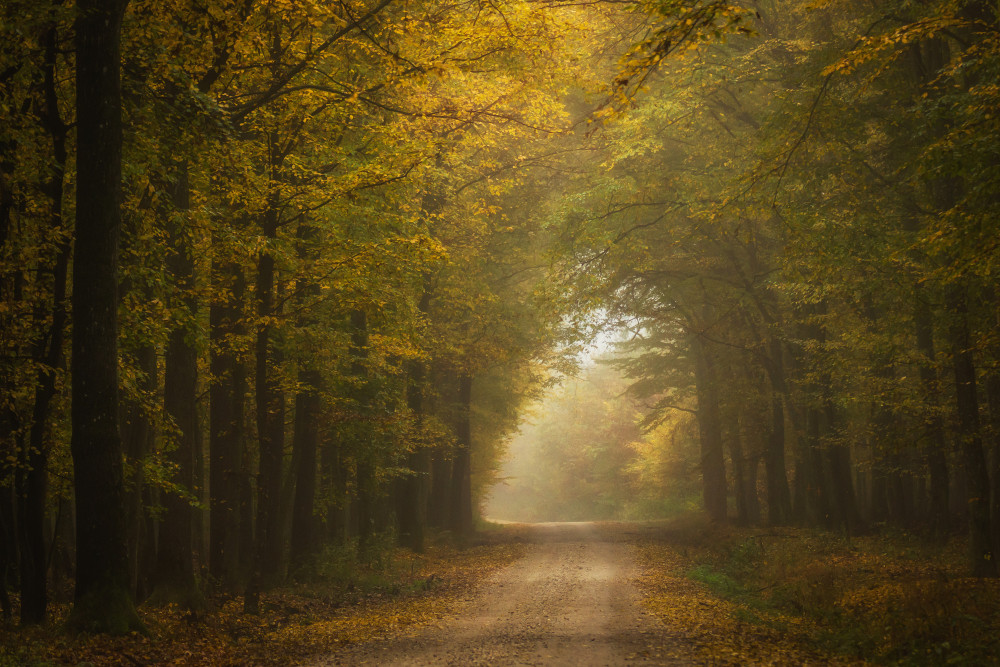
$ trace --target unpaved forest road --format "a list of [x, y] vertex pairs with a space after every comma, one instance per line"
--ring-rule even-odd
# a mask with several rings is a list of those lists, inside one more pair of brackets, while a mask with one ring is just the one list
[[671, 642], [667, 628], [642, 609], [634, 583], [635, 567], [630, 543], [619, 539], [627, 524], [620, 527], [582, 523], [535, 524], [528, 528], [528, 552], [524, 557], [487, 580], [475, 596], [468, 599], [454, 617], [437, 626], [426, 627], [409, 636], [355, 646], [327, 657], [315, 665], [580, 665], [691, 664], [694, 660], [678, 661], [676, 644], [670, 660], [660, 658], [662, 642]]

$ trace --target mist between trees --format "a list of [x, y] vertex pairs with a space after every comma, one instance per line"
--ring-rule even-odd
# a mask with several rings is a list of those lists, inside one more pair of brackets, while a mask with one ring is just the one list
[[[534, 428], [550, 480], [633, 475], [614, 512], [698, 491], [712, 520], [807, 524], [852, 533], [891, 524], [918, 527], [934, 540], [955, 529], [968, 533], [970, 571], [993, 577], [1000, 524], [1000, 295], [998, 291], [1000, 40], [995, 3], [956, 0], [910, 3], [671, 0], [624, 2], [190, 2], [9, 0], [0, 25], [0, 457], [3, 461], [1, 590], [18, 587], [22, 623], [43, 622], [52, 580], [76, 582], [72, 628], [119, 632], [142, 627], [132, 603], [148, 599], [200, 606], [205, 585], [240, 592], [250, 613], [271, 586], [307, 571], [326, 544], [353, 544], [362, 558], [386, 532], [418, 551], [429, 528], [467, 536], [526, 405], [550, 389], [601, 325], [634, 333], [617, 353], [631, 400], [595, 408], [560, 433]], [[598, 488], [577, 487], [578, 512], [611, 512]], [[563, 397], [557, 409], [572, 412], [598, 397]], [[588, 439], [604, 433], [633, 452]]]

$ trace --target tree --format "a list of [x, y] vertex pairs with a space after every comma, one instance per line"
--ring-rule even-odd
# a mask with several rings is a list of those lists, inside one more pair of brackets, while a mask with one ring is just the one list
[[76, 260], [73, 271], [72, 421], [73, 425], [72, 448], [77, 509], [77, 580], [69, 627], [79, 630], [120, 634], [144, 628], [136, 615], [131, 597], [127, 554], [121, 441], [118, 430], [118, 352], [117, 340], [118, 246], [120, 230], [121, 145], [120, 36], [126, 1], [98, 2], [84, 0], [79, 3], [76, 30], [77, 74], [77, 220], [74, 249]]

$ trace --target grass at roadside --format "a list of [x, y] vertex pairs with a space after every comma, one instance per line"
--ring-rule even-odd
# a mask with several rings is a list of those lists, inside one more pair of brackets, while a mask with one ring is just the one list
[[58, 628], [69, 607], [54, 604], [52, 624], [47, 627], [22, 629], [8, 626], [0, 628], [0, 665], [248, 665], [283, 665], [307, 662], [310, 656], [328, 654], [345, 645], [394, 634], [407, 628], [432, 623], [445, 616], [489, 574], [520, 557], [524, 548], [517, 543], [485, 543], [460, 550], [443, 544], [419, 555], [399, 550], [387, 550], [378, 561], [362, 566], [334, 551], [318, 562], [316, 572], [302, 582], [286, 586], [263, 595], [261, 615], [243, 615], [241, 597], [215, 595], [211, 611], [193, 616], [173, 606], [139, 608], [153, 636], [148, 638], [137, 635], [117, 638], [64, 635]]
[[905, 532], [850, 538], [798, 528], [762, 529], [710, 526], [699, 520], [674, 522], [640, 544], [641, 583], [649, 607], [668, 624], [683, 621], [703, 634], [704, 654], [742, 654], [742, 662], [792, 664], [836, 661], [893, 664], [998, 664], [1000, 653], [1000, 581], [967, 578], [962, 539], [934, 547]]

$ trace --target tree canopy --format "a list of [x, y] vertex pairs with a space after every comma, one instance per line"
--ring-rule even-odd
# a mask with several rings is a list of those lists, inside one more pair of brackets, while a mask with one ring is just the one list
[[[972, 572], [993, 577], [1000, 532], [1000, 324], [998, 200], [1000, 22], [995, 5], [977, 0], [871, 3], [848, 0], [725, 2], [702, 0], [438, 2], [193, 0], [5, 3], [0, 31], [0, 443], [4, 547], [0, 575], [15, 567], [24, 624], [45, 620], [49, 575], [76, 577], [77, 627], [117, 631], [139, 627], [126, 600], [172, 601], [197, 609], [203, 570], [221, 587], [243, 592], [249, 612], [271, 585], [306, 571], [327, 543], [352, 543], [363, 559], [386, 532], [418, 551], [429, 528], [468, 536], [528, 405], [576, 371], [580, 347], [599, 330], [625, 332], [602, 383], [622, 396], [574, 395], [552, 409], [588, 417], [532, 430], [540, 475], [594, 513], [666, 506], [699, 482], [703, 506], [713, 521], [801, 523], [857, 533], [886, 524], [920, 526], [937, 538], [958, 524], [968, 530]], [[632, 488], [603, 505], [599, 487]], [[51, 556], [75, 552], [75, 566]]]

